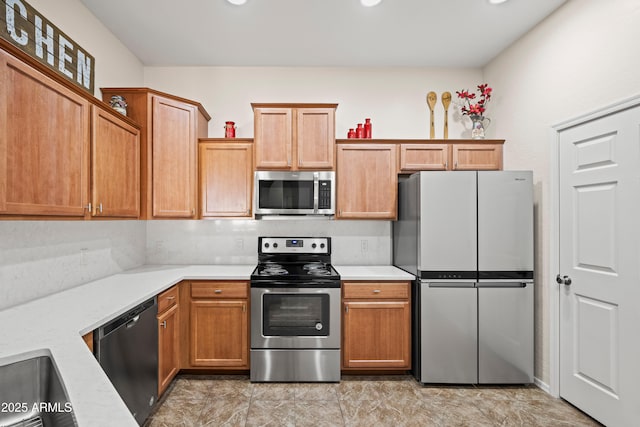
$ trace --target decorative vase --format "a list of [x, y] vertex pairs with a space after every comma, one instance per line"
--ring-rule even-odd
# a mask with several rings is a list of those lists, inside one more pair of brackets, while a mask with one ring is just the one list
[[485, 139], [485, 129], [491, 124], [491, 120], [483, 116], [479, 115], [468, 115], [472, 122], [472, 126], [471, 133], [472, 139]]
[[115, 95], [111, 97], [110, 101], [110, 105], [113, 109], [126, 116], [127, 114], [127, 104], [123, 96]]

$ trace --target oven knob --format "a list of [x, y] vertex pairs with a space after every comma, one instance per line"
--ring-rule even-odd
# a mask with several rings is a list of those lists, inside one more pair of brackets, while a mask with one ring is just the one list
[[265, 245], [265, 248], [269, 248], [270, 244], [269, 246], [269, 243], [265, 243], [264, 247]]
[[313, 249], [316, 249], [317, 245], [318, 244], [314, 243], [311, 245]]
[[322, 323], [316, 323], [315, 327], [318, 331], [322, 330], [323, 326]]
[[320, 246], [323, 250], [325, 248], [325, 244], [323, 243], [321, 243]]
[[278, 244], [277, 243], [273, 243], [273, 247], [276, 248], [278, 247]]

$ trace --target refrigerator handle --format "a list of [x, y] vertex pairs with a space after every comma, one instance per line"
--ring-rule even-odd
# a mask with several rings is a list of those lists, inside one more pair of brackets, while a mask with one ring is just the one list
[[479, 282], [477, 285], [478, 288], [524, 288], [533, 283], [532, 281], [491, 281], [489, 282]]

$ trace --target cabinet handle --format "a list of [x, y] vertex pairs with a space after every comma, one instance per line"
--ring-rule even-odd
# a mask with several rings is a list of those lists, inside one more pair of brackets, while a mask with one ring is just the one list
[[243, 313], [247, 312], [246, 311], [246, 304], [243, 303], [242, 308]]
[[161, 325], [165, 330], [167, 326], [166, 324], [166, 320], [164, 320], [161, 324]]
[[100, 214], [104, 213], [103, 212], [103, 207], [102, 203], [99, 203], [98, 208]]
[[446, 161], [445, 164], [445, 170], [448, 169], [448, 161]]
[[194, 216], [195, 214], [195, 209], [191, 209], [191, 216]]
[[213, 293], [220, 294], [222, 293], [222, 290], [220, 289], [217, 289], [213, 291], [215, 292]]
[[172, 301], [176, 298], [173, 296], [169, 296], [165, 298], [167, 298], [167, 300]]
[[92, 213], [92, 204], [90, 201], [86, 207], [85, 205], [85, 207], [89, 213]]
[[459, 162], [455, 161], [454, 166], [454, 170], [458, 168], [458, 163]]
[[374, 292], [372, 293], [377, 293], [375, 294], [382, 292], [378, 289], [376, 289], [372, 291]]
[[349, 307], [347, 306], [345, 306], [345, 313], [348, 313], [349, 311]]

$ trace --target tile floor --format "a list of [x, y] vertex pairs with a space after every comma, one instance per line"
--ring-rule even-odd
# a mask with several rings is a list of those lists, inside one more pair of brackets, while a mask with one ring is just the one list
[[176, 379], [146, 423], [144, 427], [179, 426], [189, 427], [212, 426], [364, 426], [368, 427], [389, 426], [471, 426], [475, 427], [496, 426], [600, 426], [600, 424], [562, 400], [555, 399], [535, 386], [519, 387], [421, 386], [410, 376], [383, 376], [377, 377], [343, 376], [341, 383], [297, 383], [293, 384], [271, 383], [250, 383], [247, 376], [200, 376], [180, 375]]

